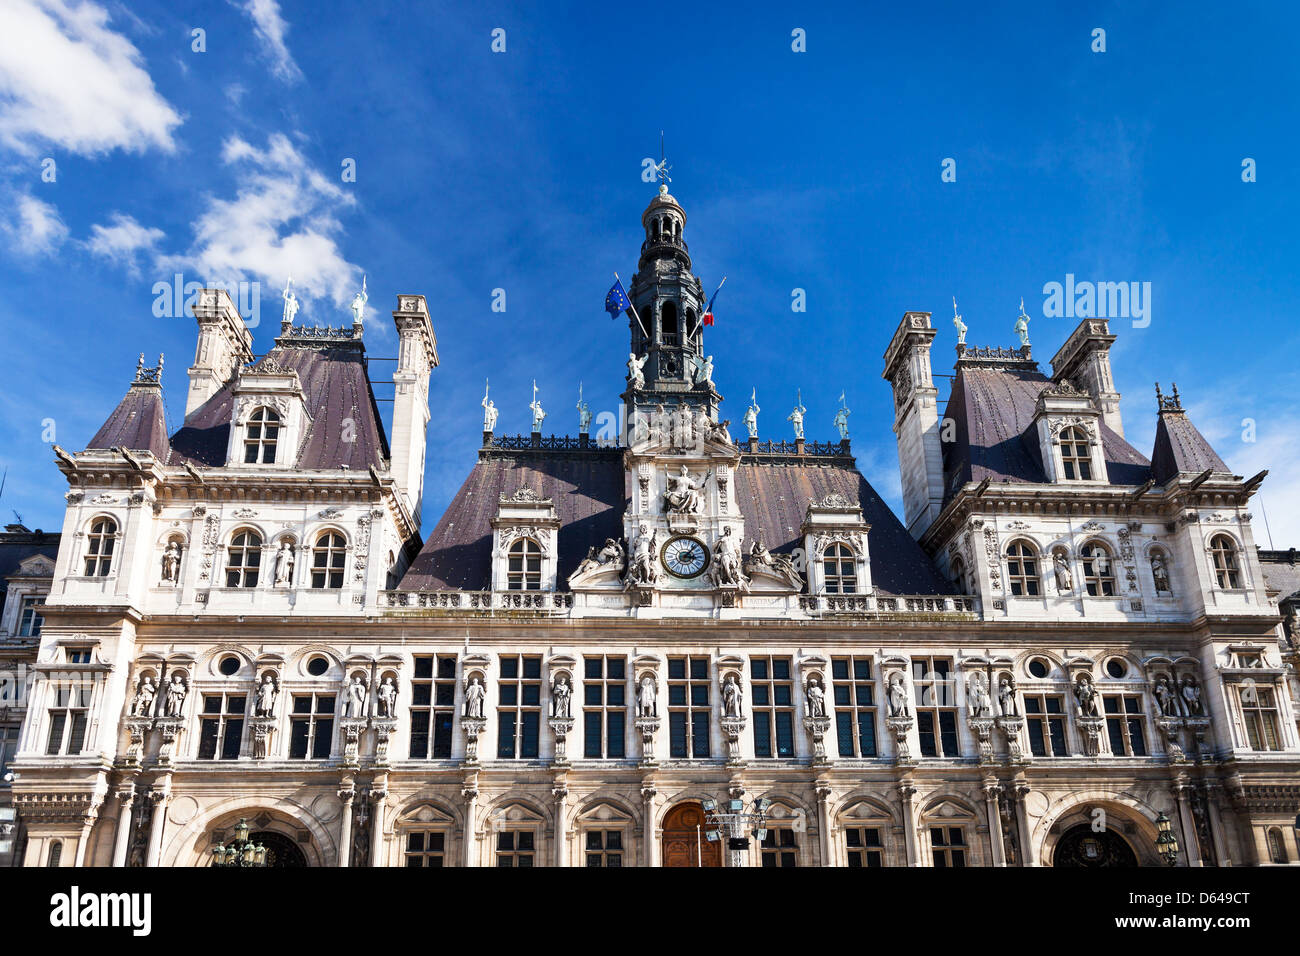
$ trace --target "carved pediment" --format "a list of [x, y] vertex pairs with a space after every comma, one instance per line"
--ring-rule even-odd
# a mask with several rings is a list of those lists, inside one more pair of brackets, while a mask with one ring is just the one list
[[13, 576], [18, 577], [52, 577], [56, 563], [49, 557], [42, 554], [37, 554], [24, 559]]
[[433, 804], [425, 803], [403, 813], [398, 820], [398, 825], [411, 825], [418, 824], [434, 826], [453, 826], [456, 822], [453, 816]]

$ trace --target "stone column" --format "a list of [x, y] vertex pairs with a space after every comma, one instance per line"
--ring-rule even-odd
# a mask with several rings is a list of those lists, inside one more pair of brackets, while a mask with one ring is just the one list
[[83, 815], [83, 823], [76, 850], [74, 862], [74, 867], [82, 867], [86, 865], [85, 861], [89, 846], [89, 842], [98, 813], [98, 805], [92, 805]]
[[563, 784], [557, 784], [552, 791], [555, 803], [555, 821], [553, 830], [555, 837], [555, 847], [554, 866], [563, 867], [567, 865], [567, 804], [568, 788]]
[[369, 864], [372, 868], [384, 865], [381, 861], [383, 857], [381, 847], [384, 841], [385, 808], [387, 792], [382, 789], [374, 789], [372, 784], [370, 798], [372, 803]]
[[162, 837], [169, 799], [169, 792], [165, 789], [153, 788], [148, 795], [154, 805], [146, 856], [146, 867], [156, 867], [160, 865], [160, 860]]
[[1218, 865], [1222, 867], [1231, 866], [1231, 860], [1223, 830], [1223, 823], [1220, 812], [1221, 806], [1221, 789], [1216, 783], [1209, 783], [1207, 787], [1205, 803], [1207, 816]]
[[465, 812], [463, 866], [468, 867], [477, 866], [476, 844], [477, 840], [475, 822], [476, 804], [479, 793], [476, 787], [468, 786], [462, 789], [462, 796], [465, 802]]
[[1016, 783], [1013, 788], [1013, 798], [1020, 837], [1021, 865], [1028, 867], [1039, 867], [1038, 853], [1032, 837], [1032, 832], [1028, 816], [1026, 798], [1030, 791], [1030, 787], [1023, 783]]
[[1175, 786], [1184, 851], [1190, 867], [1200, 867], [1204, 866], [1200, 853], [1199, 843], [1196, 831], [1195, 823], [1187, 793], [1188, 784], [1180, 783]]
[[819, 785], [816, 789], [818, 800], [817, 807], [821, 857], [820, 866], [828, 867], [833, 865], [831, 854], [831, 819], [829, 807], [829, 803], [832, 791], [829, 786]]
[[117, 868], [125, 867], [131, 836], [131, 828], [133, 816], [133, 805], [136, 792], [134, 782], [128, 782], [119, 787], [116, 796], [120, 803], [114, 847], [112, 866]]
[[917, 867], [919, 863], [915, 814], [914, 797], [917, 791], [915, 787], [909, 784], [902, 784], [899, 788], [899, 792], [902, 803], [905, 847], [908, 867]]
[[998, 797], [1002, 789], [996, 782], [990, 781], [984, 784], [984, 789], [991, 853], [991, 865], [995, 867], [1006, 867], [1005, 851]]
[[659, 854], [659, 844], [656, 835], [656, 800], [657, 790], [652, 786], [642, 786], [641, 792], [643, 799], [643, 825], [642, 829], [643, 851], [642, 856], [646, 867], [660, 867]]
[[350, 786], [338, 791], [338, 795], [342, 803], [342, 810], [340, 819], [339, 842], [339, 851], [336, 866], [344, 868], [350, 866], [353, 813], [353, 803], [355, 796], [355, 789]]

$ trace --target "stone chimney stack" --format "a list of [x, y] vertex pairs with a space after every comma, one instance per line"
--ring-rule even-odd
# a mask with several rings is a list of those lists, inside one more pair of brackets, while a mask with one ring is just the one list
[[939, 514], [943, 501], [943, 467], [937, 406], [938, 390], [932, 383], [930, 351], [935, 334], [928, 312], [906, 312], [884, 356], [885, 366], [883, 377], [890, 382], [894, 392], [895, 418], [894, 428], [899, 454], [906, 526], [913, 537], [919, 539]]
[[394, 375], [395, 391], [391, 443], [391, 474], [418, 527], [420, 523], [428, 423], [430, 419], [428, 392], [431, 371], [439, 362], [434, 331], [423, 295], [399, 294], [398, 309], [392, 313], [399, 337], [398, 360]]
[[194, 365], [189, 370], [190, 383], [185, 412], [186, 419], [229, 380], [238, 366], [252, 360], [252, 335], [246, 326], [228, 292], [223, 289], [202, 289], [192, 309], [199, 327], [199, 334]]

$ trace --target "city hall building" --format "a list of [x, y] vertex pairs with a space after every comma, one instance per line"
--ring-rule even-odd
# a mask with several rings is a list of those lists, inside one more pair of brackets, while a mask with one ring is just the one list
[[[1044, 368], [1029, 348], [959, 346], [950, 394], [942, 397], [933, 376], [930, 313], [905, 312], [878, 366], [892, 392], [905, 514], [896, 516], [857, 469], [847, 432], [805, 440], [798, 408], [792, 442], [761, 437], [757, 409], [724, 408], [703, 342], [705, 299], [684, 239], [685, 211], [663, 186], [645, 210], [639, 267], [625, 294], [631, 353], [623, 377], [624, 431], [615, 441], [593, 440], [585, 410], [575, 437], [500, 435], [486, 398], [483, 444], [441, 520], [421, 529], [430, 388], [438, 389], [435, 318], [422, 295], [398, 294], [392, 317], [399, 339], [391, 433], [386, 433], [369, 383], [362, 328], [296, 325], [291, 299], [273, 349], [261, 357], [226, 291], [204, 290], [193, 308], [199, 334], [183, 424], [167, 434], [160, 368], [143, 367], [84, 451], [55, 450], [68, 505], [53, 561], [35, 549], [15, 559], [15, 579], [41, 581], [38, 635], [26, 632], [31, 683], [10, 721], [5, 794], [14, 862], [29, 866], [206, 866], [225, 853], [243, 820], [271, 865], [346, 866], [1249, 866], [1296, 862], [1300, 788], [1293, 611], [1300, 589], [1294, 554], [1257, 550], [1249, 501], [1265, 476], [1235, 476], [1185, 414], [1177, 389], [1155, 396], [1155, 447], [1142, 451], [1127, 442], [1108, 354], [1115, 337], [1104, 319], [1083, 319]], [[717, 838], [715, 805], [765, 809], [760, 833], [737, 845]]]

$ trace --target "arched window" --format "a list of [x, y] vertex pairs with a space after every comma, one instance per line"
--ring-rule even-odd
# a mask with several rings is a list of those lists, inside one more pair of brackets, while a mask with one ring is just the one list
[[1013, 596], [1036, 596], [1041, 593], [1038, 566], [1038, 554], [1034, 546], [1024, 541], [1014, 541], [1007, 548], [1007, 573], [1010, 591]]
[[1086, 591], [1089, 596], [1114, 596], [1116, 592], [1113, 561], [1109, 550], [1100, 543], [1090, 542], [1081, 549], [1081, 553]]
[[319, 534], [314, 547], [311, 574], [311, 586], [315, 589], [340, 589], [343, 585], [346, 559], [345, 540], [341, 534], [332, 531]]
[[1277, 864], [1287, 864], [1289, 860], [1282, 833], [1279, 828], [1271, 828], [1268, 832], [1268, 844], [1271, 862]]
[[118, 527], [116, 521], [109, 517], [100, 517], [92, 522], [87, 538], [87, 546], [85, 554], [85, 575], [92, 577], [106, 576], [110, 571]]
[[1219, 587], [1223, 589], [1237, 589], [1241, 587], [1241, 579], [1236, 546], [1229, 536], [1221, 534], [1211, 538], [1210, 546], [1216, 578]]
[[280, 416], [272, 409], [265, 407], [258, 407], [251, 415], [247, 424], [245, 439], [245, 463], [274, 463], [276, 459], [278, 436], [281, 426]]
[[252, 588], [257, 587], [262, 544], [261, 536], [255, 531], [246, 529], [237, 532], [232, 538], [228, 550], [228, 558], [226, 576], [226, 586], [234, 588]]
[[960, 593], [967, 594], [967, 587], [966, 570], [962, 558], [957, 557], [952, 560], [950, 567], [953, 584], [957, 587]]
[[824, 574], [825, 592], [832, 594], [851, 594], [857, 592], [855, 554], [848, 545], [841, 543], [833, 543], [824, 550], [822, 555]]
[[1092, 458], [1089, 442], [1083, 430], [1075, 426], [1070, 426], [1060, 430], [1059, 443], [1062, 461], [1064, 478], [1068, 480], [1092, 480]]
[[663, 345], [674, 347], [678, 345], [679, 341], [678, 313], [676, 304], [672, 302], [664, 302], [661, 308], [661, 337]]
[[541, 590], [541, 550], [538, 544], [530, 538], [521, 538], [510, 546], [508, 554], [508, 563], [507, 586], [509, 590]]
[[50, 844], [47, 860], [47, 867], [59, 867], [61, 864], [61, 860], [63, 845], [61, 841], [55, 841]]
[[655, 218], [652, 222], [652, 239], [657, 240], [660, 238], [662, 229], [661, 225], [661, 221], [659, 218]]

